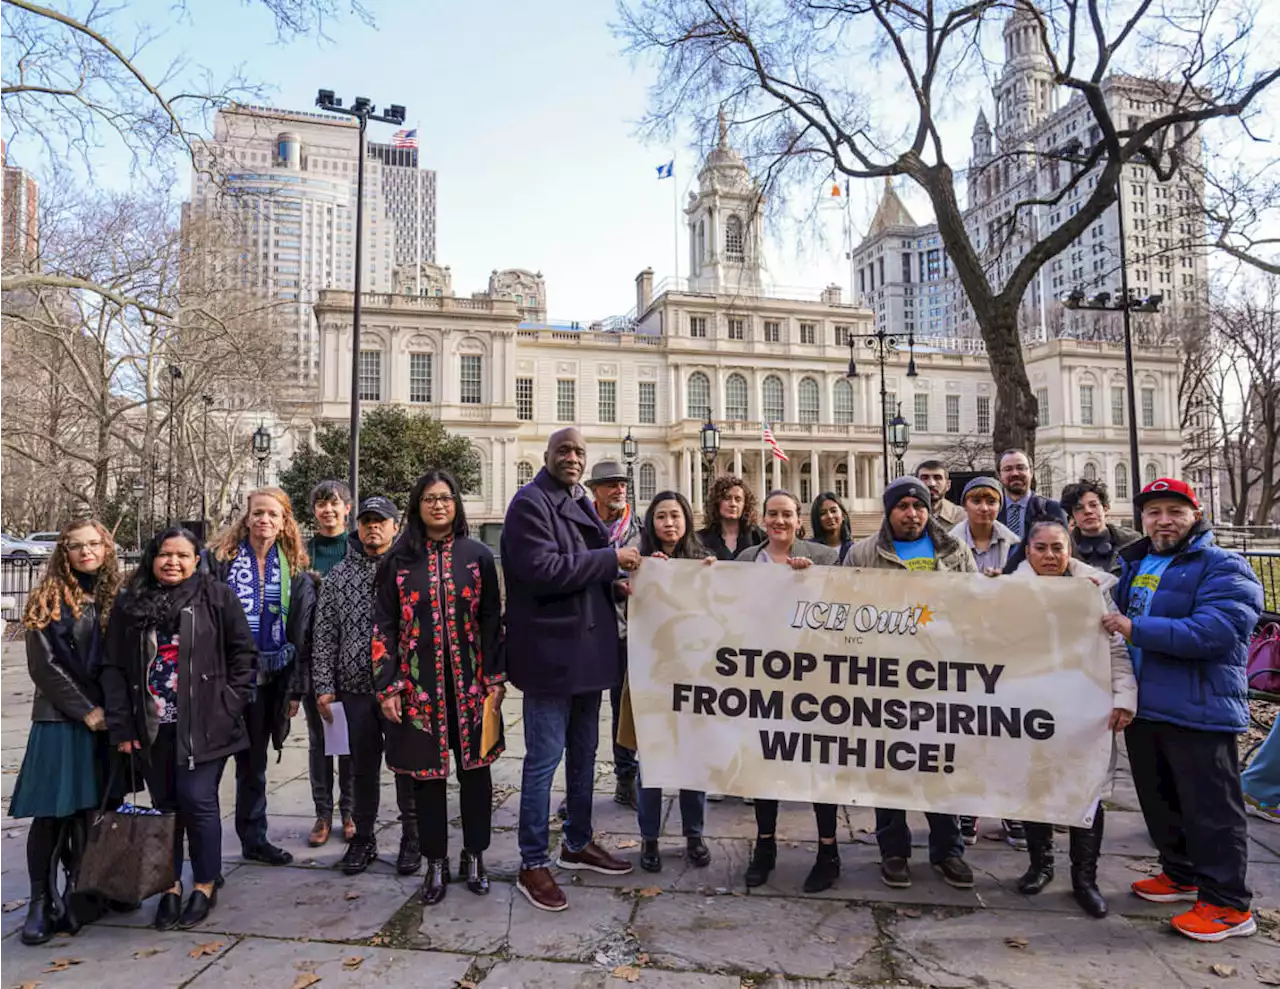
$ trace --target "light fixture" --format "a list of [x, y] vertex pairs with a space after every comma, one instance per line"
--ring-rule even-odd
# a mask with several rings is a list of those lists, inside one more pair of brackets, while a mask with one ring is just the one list
[[270, 456], [272, 444], [272, 437], [270, 432], [265, 428], [265, 424], [260, 424], [259, 428], [252, 434], [252, 447], [254, 455], [260, 460], [264, 460]]
[[855, 357], [856, 349], [856, 338], [851, 334], [848, 343], [849, 343], [850, 357], [846, 377], [850, 379], [856, 378], [857, 374], [857, 367]]
[[720, 433], [711, 417], [711, 411], [708, 407], [706, 411], [706, 419], [700, 431], [700, 441], [702, 454], [708, 458], [713, 458], [718, 454], [720, 447]]
[[632, 435], [630, 426], [627, 433], [622, 442], [622, 451], [624, 462], [629, 465], [634, 463], [638, 456], [638, 444]]
[[910, 437], [910, 431], [908, 422], [901, 414], [901, 403], [899, 403], [897, 413], [888, 425], [889, 443], [897, 459], [901, 460], [909, 447]]

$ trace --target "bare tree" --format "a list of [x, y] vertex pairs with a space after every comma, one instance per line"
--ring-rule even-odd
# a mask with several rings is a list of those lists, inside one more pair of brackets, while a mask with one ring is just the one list
[[[1204, 123], [1243, 117], [1280, 74], [1271, 51], [1259, 58], [1249, 6], [1224, 0], [1190, 0], [1164, 5], [1138, 0], [1117, 7], [1094, 0], [1066, 0], [1043, 11], [1030, 0], [622, 0], [620, 32], [634, 54], [656, 58], [659, 68], [644, 126], [650, 133], [669, 134], [688, 121], [709, 136], [718, 113], [734, 118], [735, 144], [761, 176], [763, 194], [776, 205], [801, 182], [810, 187], [838, 172], [858, 179], [906, 175], [928, 195], [946, 249], [986, 344], [1002, 413], [993, 436], [995, 448], [1035, 446], [1036, 404], [1026, 373], [1018, 329], [1018, 309], [1039, 268], [1071, 245], [1115, 202], [1123, 167], [1137, 165], [1166, 182], [1194, 155]], [[1034, 27], [1052, 84], [1086, 103], [1093, 125], [1060, 148], [1007, 146], [972, 164], [970, 177], [1001, 202], [997, 214], [971, 224], [956, 195], [956, 173], [944, 147], [942, 112], [984, 67], [983, 48], [992, 25], [1013, 16]], [[1116, 96], [1126, 88], [1117, 73], [1150, 69], [1159, 79], [1158, 95], [1134, 114], [1124, 113]], [[1058, 225], [1044, 229], [1044, 212], [1072, 200]], [[1039, 94], [1022, 93], [1023, 104], [1035, 106]]]
[[994, 470], [991, 436], [971, 432], [955, 439], [939, 456], [949, 471], [963, 471]]

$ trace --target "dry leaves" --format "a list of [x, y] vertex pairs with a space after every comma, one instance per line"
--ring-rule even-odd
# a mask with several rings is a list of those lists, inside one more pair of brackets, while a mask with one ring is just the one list
[[321, 977], [312, 972], [304, 972], [297, 975], [290, 989], [305, 989], [321, 981]]
[[1210, 966], [1210, 971], [1215, 975], [1221, 978], [1229, 978], [1235, 975], [1237, 970], [1235, 966], [1222, 963], [1215, 963]]
[[225, 946], [225, 942], [218, 941], [199, 944], [189, 952], [189, 957], [196, 958], [215, 955]]
[[1023, 937], [1008, 937], [1004, 939], [1005, 946], [1015, 949], [1025, 949], [1029, 943], [1027, 939]]
[[922, 912], [918, 909], [912, 908], [897, 908], [896, 913], [900, 916], [910, 918], [919, 918], [922, 916]]
[[1126, 863], [1126, 867], [1130, 870], [1148, 875], [1155, 875], [1160, 870], [1156, 863], [1140, 861], [1141, 862], [1132, 862]]
[[661, 888], [662, 887], [653, 886], [640, 889], [637, 895], [643, 898], [649, 898], [658, 896], [663, 892]]
[[72, 958], [56, 958], [51, 961], [50, 966], [42, 970], [43, 973], [55, 973], [65, 971], [74, 966], [82, 964], [83, 960]]
[[639, 841], [633, 839], [619, 840], [615, 844], [615, 848], [620, 849], [630, 849], [639, 847], [640, 843]]
[[360, 893], [352, 890], [348, 890], [344, 895], [344, 899], [350, 901], [359, 899], [361, 895]]
[[17, 989], [37, 989], [42, 983], [35, 981], [20, 983]]
[[611, 970], [611, 976], [632, 983], [638, 982], [641, 975], [640, 969], [635, 966], [629, 965], [620, 965]]
[[370, 939], [370, 944], [374, 946], [380, 946], [388, 944], [388, 937], [383, 934], [375, 934]]
[[1270, 986], [1280, 986], [1280, 969], [1272, 966], [1259, 965], [1255, 963], [1254, 970], [1257, 980], [1260, 984]]
[[164, 949], [157, 947], [148, 947], [146, 948], [139, 949], [133, 952], [133, 958], [140, 959], [153, 956], [162, 952]]
[[360, 967], [364, 960], [364, 956], [349, 956], [343, 960], [343, 968], [347, 970], [354, 970]]
[[12, 912], [21, 908], [29, 902], [26, 898], [3, 903], [2, 909], [4, 913]]

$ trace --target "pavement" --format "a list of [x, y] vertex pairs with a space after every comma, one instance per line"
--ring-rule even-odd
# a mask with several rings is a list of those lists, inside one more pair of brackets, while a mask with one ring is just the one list
[[[663, 872], [641, 872], [635, 814], [613, 803], [611, 764], [597, 763], [596, 839], [637, 864], [627, 877], [561, 873], [571, 908], [556, 915], [535, 910], [516, 892], [518, 791], [524, 747], [518, 697], [506, 702], [508, 751], [494, 766], [494, 836], [488, 855], [493, 891], [482, 899], [456, 884], [441, 905], [426, 910], [414, 899], [421, 877], [397, 877], [390, 861], [379, 861], [363, 876], [348, 878], [334, 870], [344, 848], [338, 839], [315, 851], [305, 843], [314, 816], [306, 770], [305, 727], [300, 717], [280, 763], [269, 766], [271, 838], [294, 853], [294, 865], [276, 869], [242, 861], [232, 825], [232, 774], [223, 784], [225, 889], [206, 925], [187, 933], [149, 930], [153, 903], [133, 915], [111, 915], [75, 936], [28, 948], [17, 941], [28, 893], [24, 855], [26, 822], [9, 819], [7, 810], [29, 727], [30, 688], [20, 643], [5, 643], [0, 663], [3, 807], [0, 859], [3, 899], [0, 953], [3, 987], [134, 989], [257, 987], [264, 989], [397, 989], [408, 986], [447, 989], [821, 989], [882, 986], [964, 989], [1167, 989], [1280, 985], [1280, 826], [1253, 820], [1249, 849], [1259, 935], [1212, 945], [1196, 944], [1170, 931], [1171, 907], [1143, 903], [1126, 892], [1133, 879], [1159, 871], [1123, 763], [1111, 801], [1099, 884], [1112, 905], [1112, 916], [1098, 922], [1083, 915], [1068, 894], [1065, 836], [1059, 836], [1059, 876], [1041, 896], [1024, 897], [1013, 888], [1027, 857], [997, 839], [998, 821], [983, 822], [984, 837], [966, 853], [978, 879], [974, 891], [953, 890], [928, 870], [923, 817], [911, 815], [917, 843], [912, 888], [890, 891], [879, 879], [870, 809], [841, 809], [842, 874], [834, 889], [808, 897], [799, 891], [816, 849], [812, 811], [805, 805], [783, 805], [779, 821], [779, 865], [767, 886], [747, 891], [742, 879], [754, 830], [753, 810], [735, 798], [709, 805], [706, 833], [713, 860], [705, 870], [685, 865], [678, 809], [666, 800]], [[399, 841], [390, 773], [382, 790], [381, 853], [393, 861]], [[451, 851], [456, 863], [462, 835], [455, 815]]]

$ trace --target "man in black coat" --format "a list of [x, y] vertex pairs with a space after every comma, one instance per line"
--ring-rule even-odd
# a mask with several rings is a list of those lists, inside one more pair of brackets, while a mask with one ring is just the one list
[[619, 684], [622, 676], [616, 601], [623, 589], [618, 579], [641, 565], [637, 547], [610, 547], [609, 535], [580, 482], [586, 463], [585, 442], [579, 430], [567, 427], [550, 436], [542, 471], [510, 501], [500, 542], [506, 594], [506, 650], [509, 680], [523, 692], [525, 745], [519, 827], [521, 866], [517, 887], [536, 908], [559, 912], [569, 904], [550, 871], [549, 822], [551, 782], [562, 757], [566, 758], [567, 815], [557, 867], [569, 869], [587, 869], [606, 874], [626, 874], [632, 866], [602, 849], [592, 839], [591, 811], [601, 692]]
[[1065, 527], [1069, 522], [1059, 501], [1037, 495], [1032, 489], [1034, 477], [1031, 461], [1023, 449], [1011, 448], [1000, 455], [998, 462], [999, 477], [1006, 494], [997, 520], [1018, 534], [1020, 544], [1009, 555], [1003, 572], [1011, 575], [1025, 558], [1025, 537], [1035, 522], [1051, 519], [1061, 521]]

